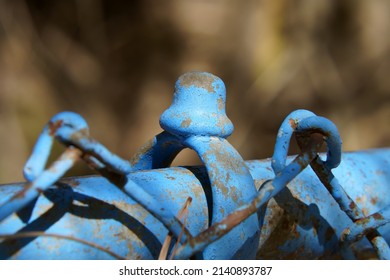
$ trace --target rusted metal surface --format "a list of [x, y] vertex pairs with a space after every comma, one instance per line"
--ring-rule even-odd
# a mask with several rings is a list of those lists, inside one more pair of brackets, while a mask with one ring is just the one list
[[[56, 187], [52, 187], [41, 195], [36, 203], [31, 217], [26, 224], [15, 214], [2, 222], [0, 229], [2, 234], [11, 234], [21, 231], [29, 231], [37, 222], [41, 223], [47, 219], [47, 225], [40, 228], [47, 233], [69, 235], [104, 246], [122, 257], [130, 259], [145, 259], [156, 258], [168, 231], [161, 222], [154, 218], [140, 205], [118, 190], [116, 186], [99, 177], [69, 178], [60, 180]], [[262, 220], [260, 243], [257, 249], [257, 258], [276, 259], [304, 259], [341, 257], [337, 251], [333, 252], [350, 220], [322, 185], [313, 170], [306, 168], [266, 205], [266, 213], [258, 212], [259, 221]], [[187, 227], [194, 237], [209, 227], [209, 211], [206, 194], [211, 192], [205, 167], [178, 167], [132, 172], [131, 179], [158, 199], [161, 206], [174, 205], [172, 212], [178, 213], [189, 195], [193, 200], [188, 211]], [[390, 179], [390, 150], [376, 150], [371, 151], [343, 154], [343, 159], [339, 167], [334, 170], [341, 184], [347, 186], [345, 191], [352, 193], [355, 189], [362, 190], [369, 183], [372, 187], [372, 192], [381, 191], [382, 183]], [[70, 241], [60, 241], [53, 238], [37, 237], [26, 245], [18, 245], [18, 252], [10, 256], [2, 254], [0, 258], [77, 258], [76, 253], [82, 252], [83, 245]], [[274, 177], [271, 167], [271, 160], [245, 161], [258, 189], [266, 181]], [[378, 171], [374, 181], [365, 177], [356, 178], [361, 171], [349, 162], [360, 164], [374, 157], [378, 163], [378, 167], [372, 167], [366, 172]], [[367, 207], [373, 214], [383, 205], [390, 203], [390, 197], [378, 196], [376, 205], [372, 205], [371, 200], [359, 201], [359, 208]], [[0, 186], [0, 204], [23, 188], [22, 184]], [[108, 254], [89, 247], [90, 254], [83, 253], [79, 258], [111, 258]], [[364, 237], [355, 244], [354, 249], [358, 255], [371, 247]], [[55, 211], [53, 204], [68, 204], [71, 196], [75, 197], [67, 210]], [[386, 225], [378, 229], [389, 241], [390, 226]], [[65, 248], [70, 246], [75, 253], [71, 255]], [[3, 253], [5, 244], [4, 238], [0, 243]], [[47, 218], [57, 211], [55, 219]], [[110, 223], [107, 231], [101, 226]], [[87, 230], [85, 234], [82, 226], [87, 224]], [[52, 242], [51, 250], [46, 247]], [[27, 245], [37, 241], [37, 245]], [[288, 164], [293, 158], [287, 158]], [[100, 237], [91, 240], [91, 236]], [[151, 227], [156, 230], [145, 230]], [[350, 172], [352, 176], [344, 176]]]
[[[297, 110], [288, 115], [278, 131], [273, 158], [268, 160], [245, 162], [226, 139], [233, 131], [233, 126], [225, 111], [226, 96], [224, 83], [217, 77], [209, 73], [191, 72], [180, 77], [176, 84], [172, 105], [161, 115], [160, 124], [164, 131], [150, 140], [128, 161], [114, 154], [89, 135], [87, 123], [79, 114], [65, 112], [55, 115], [43, 130], [25, 167], [26, 184], [0, 185], [0, 258], [29, 259], [103, 259], [107, 258], [144, 259], [168, 258], [173, 259], [314, 259], [338, 258], [353, 259], [374, 252], [379, 259], [390, 259], [390, 199], [388, 185], [390, 181], [390, 150], [386, 149], [342, 154], [341, 149], [342, 142], [336, 127], [331, 121], [306, 110]], [[169, 167], [179, 151], [189, 148], [196, 152], [204, 165], [197, 167]], [[103, 177], [61, 178], [79, 159], [100, 173]], [[54, 139], [68, 146], [63, 155], [46, 169], [48, 158]], [[287, 156], [291, 138], [295, 134], [301, 153], [293, 158]], [[318, 153], [324, 142], [328, 151], [324, 154]]]

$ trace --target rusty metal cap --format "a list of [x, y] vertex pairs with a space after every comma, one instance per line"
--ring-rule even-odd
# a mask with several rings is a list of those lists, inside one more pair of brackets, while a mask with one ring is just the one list
[[226, 114], [225, 106], [226, 102], [226, 90], [223, 81], [218, 77], [209, 73], [203, 72], [190, 72], [180, 76], [175, 85], [175, 90], [172, 105], [160, 116], [160, 124], [163, 129], [173, 134], [183, 136], [201, 135], [216, 136], [225, 138], [232, 134], [234, 128], [232, 123]]

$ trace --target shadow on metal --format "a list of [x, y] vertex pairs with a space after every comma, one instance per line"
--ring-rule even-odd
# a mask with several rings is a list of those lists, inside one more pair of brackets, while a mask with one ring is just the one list
[[[177, 81], [172, 105], [161, 115], [160, 124], [164, 131], [150, 140], [128, 161], [114, 154], [89, 135], [87, 123], [81, 116], [71, 112], [64, 112], [54, 116], [43, 130], [24, 169], [27, 183], [0, 185], [0, 259], [156, 259], [162, 256], [171, 259], [390, 259], [390, 198], [388, 185], [390, 181], [390, 149], [381, 149], [342, 153], [341, 140], [336, 127], [331, 121], [306, 110], [297, 110], [287, 116], [278, 133], [273, 158], [264, 160], [245, 161], [226, 139], [233, 131], [233, 125], [226, 115], [225, 108], [226, 95], [224, 83], [217, 76], [202, 72], [191, 72], [183, 75]], [[196, 152], [204, 165], [187, 167], [169, 167], [177, 154], [187, 147]], [[80, 159], [102, 176], [63, 178], [64, 174]], [[68, 147], [59, 159], [49, 164], [47, 163], [54, 140]], [[294, 135], [301, 150], [297, 156], [287, 157], [290, 141]], [[163, 246], [168, 240], [167, 254], [160, 254]], [[323, 144], [328, 148], [325, 154], [319, 153]]]

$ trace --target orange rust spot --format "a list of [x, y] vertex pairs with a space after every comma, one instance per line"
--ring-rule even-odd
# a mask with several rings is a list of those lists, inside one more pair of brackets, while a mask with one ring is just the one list
[[363, 203], [367, 200], [366, 199], [365, 195], [361, 196], [360, 196], [356, 198], [356, 202], [360, 204], [365, 204]]
[[28, 183], [21, 191], [16, 194], [13, 198], [17, 199], [21, 198], [25, 198], [24, 197], [26, 193], [31, 187], [31, 183]]
[[291, 118], [290, 117], [289, 122], [290, 126], [295, 130], [297, 128], [297, 124], [295, 120]]
[[378, 201], [378, 197], [375, 197], [371, 198], [370, 202], [375, 205]]
[[376, 220], [383, 220], [384, 218], [381, 214], [377, 213], [376, 213], [372, 215]]
[[211, 75], [206, 75], [200, 72], [193, 72], [182, 75], [179, 82], [181, 87], [187, 87], [194, 86], [198, 88], [203, 88], [209, 92], [209, 93], [213, 93], [214, 89], [213, 84], [215, 80], [215, 77]]
[[342, 242], [346, 239], [347, 235], [349, 235], [351, 232], [350, 228], [346, 228], [341, 234], [340, 241], [342, 241]]
[[183, 128], [186, 128], [190, 126], [192, 122], [190, 118], [185, 118], [187, 119], [183, 120], [180, 126]]
[[63, 122], [63, 120], [58, 120], [54, 122], [49, 122], [48, 125], [49, 131], [49, 135], [54, 136], [59, 128], [62, 126]]

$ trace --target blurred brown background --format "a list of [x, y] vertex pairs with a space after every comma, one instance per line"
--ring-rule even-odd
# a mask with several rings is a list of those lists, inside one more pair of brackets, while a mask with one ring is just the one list
[[[23, 180], [22, 168], [43, 126], [57, 112], [68, 110], [80, 113], [89, 123], [92, 135], [114, 152], [128, 159], [147, 140], [161, 131], [158, 123], [159, 115], [170, 105], [175, 80], [184, 72], [194, 70], [208, 71], [222, 78], [227, 84], [227, 113], [235, 125], [235, 131], [229, 139], [245, 159], [263, 158], [271, 156], [278, 127], [288, 113], [301, 107], [334, 120], [342, 135], [345, 151], [390, 146], [390, 0], [295, 1], [289, 0], [258, 1], [222, 0], [109, 1], [97, 0], [50, 1], [0, 1], [0, 184]], [[191, 164], [196, 162], [194, 155], [187, 152], [180, 156], [176, 164]], [[92, 172], [80, 165], [70, 175], [88, 174]]]

